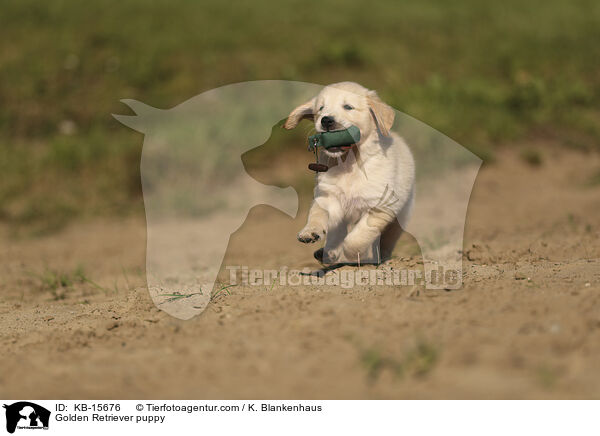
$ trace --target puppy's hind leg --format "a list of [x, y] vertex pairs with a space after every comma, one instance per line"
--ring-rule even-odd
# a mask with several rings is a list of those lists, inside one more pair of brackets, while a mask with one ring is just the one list
[[411, 213], [414, 200], [414, 187], [407, 202], [397, 216], [397, 219], [388, 224], [388, 225], [382, 233], [380, 241], [381, 261], [382, 262], [391, 258], [392, 253], [398, 240], [402, 234], [405, 228]]
[[395, 215], [386, 210], [373, 208], [364, 215], [343, 241], [342, 248], [343, 254], [347, 262], [358, 263], [372, 263], [377, 264], [381, 262], [381, 254], [379, 251], [381, 234], [387, 227], [391, 223], [396, 220]]
[[382, 233], [380, 240], [380, 263], [390, 259], [395, 246], [398, 240], [404, 231], [398, 222], [398, 220], [395, 220], [388, 224], [388, 225]]

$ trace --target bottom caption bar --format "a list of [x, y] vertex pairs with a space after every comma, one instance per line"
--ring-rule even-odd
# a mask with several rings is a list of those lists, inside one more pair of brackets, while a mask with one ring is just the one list
[[200, 434], [213, 431], [217, 434], [303, 435], [308, 434], [367, 434], [376, 432], [386, 434], [502, 435], [511, 434], [561, 434], [600, 435], [600, 427], [595, 418], [600, 407], [599, 401], [394, 401], [260, 401], [181, 401], [159, 400], [95, 401], [3, 400], [4, 411], [2, 424], [8, 434], [28, 435], [33, 430], [44, 430], [44, 434], [71, 435], [101, 435], [115, 431], [120, 434], [164, 435], [166, 430], [175, 434]]

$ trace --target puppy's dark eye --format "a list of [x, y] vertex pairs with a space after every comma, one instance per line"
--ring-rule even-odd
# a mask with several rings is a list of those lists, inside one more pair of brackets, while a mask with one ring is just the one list
[[343, 107], [346, 110], [350, 110], [354, 109], [354, 107], [348, 104], [344, 104]]
[[319, 111], [323, 110], [324, 106], [321, 106], [319, 109]]

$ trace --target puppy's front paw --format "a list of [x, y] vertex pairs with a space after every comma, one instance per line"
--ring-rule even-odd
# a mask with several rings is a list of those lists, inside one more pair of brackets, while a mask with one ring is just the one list
[[307, 226], [298, 233], [297, 238], [300, 242], [307, 243], [313, 243], [321, 239], [325, 234], [323, 230], [315, 227], [311, 227]]

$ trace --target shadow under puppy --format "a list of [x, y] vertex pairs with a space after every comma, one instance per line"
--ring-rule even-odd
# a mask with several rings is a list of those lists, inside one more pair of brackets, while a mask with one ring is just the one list
[[284, 125], [286, 129], [295, 128], [303, 118], [313, 119], [317, 132], [338, 131], [355, 125], [360, 131], [360, 139], [350, 147], [319, 148], [319, 162], [327, 161], [328, 171], [318, 173], [313, 200], [306, 225], [298, 234], [298, 240], [304, 243], [313, 243], [326, 237], [325, 247], [315, 251], [315, 258], [325, 264], [348, 263], [379, 263], [389, 258], [400, 235], [408, 220], [414, 199], [415, 189], [415, 169], [414, 160], [408, 147], [401, 137], [390, 131], [395, 117], [394, 109], [382, 102], [375, 92], [353, 82], [342, 82], [327, 86], [314, 98], [294, 109], [289, 115]]

